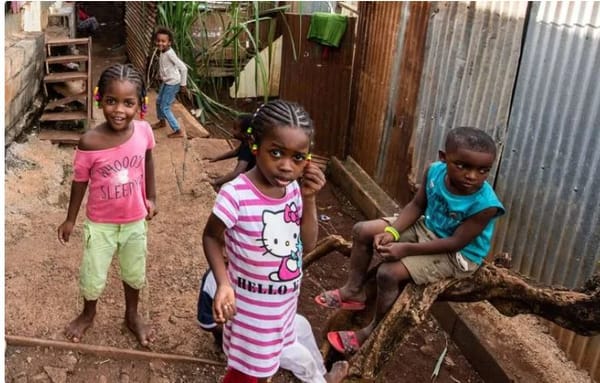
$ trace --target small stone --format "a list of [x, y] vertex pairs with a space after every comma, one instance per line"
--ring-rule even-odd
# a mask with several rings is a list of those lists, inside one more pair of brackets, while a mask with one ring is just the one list
[[32, 361], [32, 357], [27, 357], [26, 360], [28, 364], [31, 364]]
[[68, 372], [73, 372], [78, 361], [77, 356], [76, 358], [73, 354], [69, 354], [67, 355], [62, 357], [61, 360], [65, 365], [65, 368], [66, 366]]
[[45, 372], [42, 372], [32, 377], [32, 381], [35, 382], [50, 382], [50, 380], [48, 376]]
[[66, 383], [67, 375], [67, 370], [63, 368], [58, 368], [54, 367], [44, 366], [44, 370], [50, 378], [51, 382], [54, 383]]
[[450, 356], [446, 355], [445, 360], [444, 358], [444, 362], [447, 366], [451, 367], [454, 367], [456, 364]]
[[21, 372], [17, 374], [13, 380], [14, 383], [27, 383], [28, 381], [26, 372]]

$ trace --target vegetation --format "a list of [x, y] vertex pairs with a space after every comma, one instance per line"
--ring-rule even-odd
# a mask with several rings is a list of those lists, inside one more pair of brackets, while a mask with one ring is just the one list
[[[269, 47], [269, 60], [272, 53], [272, 44], [274, 40], [276, 23], [275, 18], [261, 15], [283, 12], [287, 7], [264, 7], [272, 3], [250, 2], [233, 2], [222, 10], [216, 10], [204, 2], [165, 2], [158, 2], [158, 23], [172, 30], [175, 35], [173, 45], [178, 55], [188, 65], [188, 86], [193, 96], [195, 103], [202, 111], [200, 117], [203, 122], [208, 114], [219, 118], [220, 112], [236, 116], [238, 112], [217, 100], [217, 90], [225, 85], [219, 73], [215, 73], [215, 67], [226, 68], [225, 75], [233, 76], [236, 86], [235, 93], [238, 94], [240, 74], [249, 57], [255, 54], [256, 76], [255, 81], [257, 88], [261, 85], [264, 90], [264, 100], [268, 100], [270, 79], [268, 67], [259, 54], [261, 48]], [[208, 16], [214, 18], [216, 14], [221, 23], [217, 37], [210, 41], [215, 36], [214, 25], [207, 25]], [[266, 41], [260, 41], [260, 23], [269, 27]]]

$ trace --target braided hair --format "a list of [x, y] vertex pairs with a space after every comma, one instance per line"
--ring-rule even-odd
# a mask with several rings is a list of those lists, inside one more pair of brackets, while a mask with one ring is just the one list
[[455, 150], [461, 148], [473, 151], [493, 154], [494, 156], [496, 153], [496, 145], [492, 137], [482, 130], [471, 127], [457, 127], [448, 132], [445, 143], [445, 150], [448, 151]]
[[141, 108], [140, 115], [142, 119], [147, 111], [147, 104], [146, 89], [143, 77], [140, 72], [135, 69], [131, 64], [114, 64], [103, 71], [97, 84], [94, 94], [94, 98], [96, 101], [100, 101], [108, 86], [113, 81], [128, 81], [132, 83], [136, 86], [136, 92]]
[[304, 108], [298, 104], [293, 102], [281, 100], [275, 100], [263, 105], [256, 111], [251, 121], [252, 137], [255, 143], [259, 144], [263, 137], [271, 130], [276, 127], [285, 126], [301, 129], [307, 134], [311, 141], [312, 147], [312, 139], [314, 131], [313, 122]]

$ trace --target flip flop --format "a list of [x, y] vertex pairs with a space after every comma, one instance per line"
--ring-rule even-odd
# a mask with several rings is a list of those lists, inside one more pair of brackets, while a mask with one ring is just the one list
[[349, 300], [342, 301], [339, 289], [332, 290], [326, 291], [315, 297], [315, 302], [320, 305], [327, 308], [339, 309], [353, 311], [359, 311], [365, 309], [366, 305], [364, 302]]
[[358, 339], [355, 331], [336, 331], [332, 332], [328, 332], [327, 337], [329, 342], [334, 349], [340, 353], [347, 356], [355, 354], [359, 350], [360, 346]]

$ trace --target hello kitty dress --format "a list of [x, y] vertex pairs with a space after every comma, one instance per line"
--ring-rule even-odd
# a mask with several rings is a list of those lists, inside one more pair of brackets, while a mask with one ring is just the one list
[[235, 291], [237, 314], [224, 325], [223, 347], [228, 359], [228, 366], [248, 375], [261, 378], [274, 375], [279, 367], [279, 360], [282, 349], [295, 342], [294, 319], [296, 312], [302, 274], [302, 244], [300, 236], [300, 226], [303, 208], [300, 187], [295, 181], [286, 187], [285, 197], [278, 199], [269, 197], [260, 192], [245, 175], [242, 174], [221, 188], [212, 212], [226, 225], [225, 246], [228, 259], [228, 276]]

